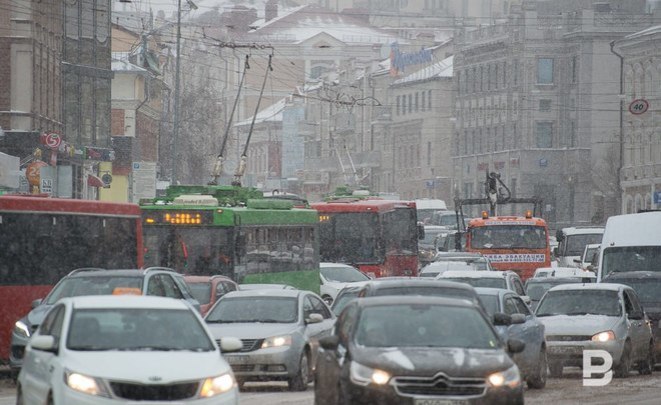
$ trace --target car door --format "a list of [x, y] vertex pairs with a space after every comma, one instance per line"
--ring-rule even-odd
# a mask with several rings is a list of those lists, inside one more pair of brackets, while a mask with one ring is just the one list
[[338, 337], [339, 343], [336, 350], [321, 350], [317, 359], [315, 377], [315, 386], [321, 388], [314, 394], [318, 393], [327, 400], [318, 402], [322, 403], [339, 403], [338, 396], [338, 390], [343, 369], [348, 359], [348, 354], [347, 349], [357, 320], [358, 308], [354, 303], [349, 303], [341, 313], [331, 334]]
[[626, 289], [623, 292], [625, 307], [629, 325], [630, 336], [632, 343], [632, 352], [634, 360], [644, 357], [646, 354], [650, 338], [648, 332], [642, 308], [634, 292], [630, 290]]
[[334, 316], [323, 301], [319, 298], [312, 294], [306, 294], [303, 307], [304, 313], [304, 320], [307, 320], [311, 314], [318, 314], [322, 316], [323, 320], [317, 323], [306, 323], [305, 330], [306, 339], [310, 342], [312, 358], [310, 363], [314, 364], [316, 357], [318, 346], [318, 340], [323, 337], [330, 335], [334, 322]]
[[[58, 354], [47, 351], [35, 349], [31, 349], [23, 366], [25, 375], [23, 390], [25, 397], [25, 403], [45, 403], [51, 388], [51, 376], [56, 366], [52, 363], [58, 360]], [[57, 345], [61, 344], [60, 343], [65, 312], [65, 307], [63, 304], [54, 306], [41, 324], [38, 335], [50, 335], [54, 337]]]
[[536, 360], [540, 348], [538, 343], [539, 325], [535, 325], [535, 321], [529, 309], [517, 295], [509, 293], [504, 295], [503, 301], [503, 306], [504, 312], [508, 315], [521, 314], [525, 316], [525, 322], [521, 324], [513, 324], [508, 327], [509, 331], [509, 338], [517, 339], [523, 341], [526, 345], [524, 351], [516, 354], [512, 356], [516, 363], [526, 372], [532, 369], [533, 364]]

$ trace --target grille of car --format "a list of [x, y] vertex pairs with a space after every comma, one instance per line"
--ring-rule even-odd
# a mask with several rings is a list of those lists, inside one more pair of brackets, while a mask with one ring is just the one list
[[[248, 352], [260, 349], [264, 339], [241, 339], [242, 345], [242, 349], [241, 347], [240, 352]], [[220, 346], [221, 342], [220, 340], [217, 340], [217, 344]]]
[[427, 395], [440, 396], [479, 396], [483, 395], [486, 389], [486, 382], [482, 379], [458, 379], [450, 378], [441, 373], [433, 377], [396, 377], [393, 381], [394, 386], [398, 394], [405, 396]]
[[559, 341], [563, 342], [574, 341], [587, 341], [591, 340], [592, 337], [587, 335], [554, 335], [552, 336], [547, 336], [546, 340], [549, 341]]
[[132, 400], [149, 400], [154, 401], [177, 400], [182, 400], [194, 397], [198, 390], [199, 382], [194, 382], [171, 384], [156, 384], [152, 385], [127, 383], [121, 382], [111, 382], [110, 385], [115, 395], [123, 399]]

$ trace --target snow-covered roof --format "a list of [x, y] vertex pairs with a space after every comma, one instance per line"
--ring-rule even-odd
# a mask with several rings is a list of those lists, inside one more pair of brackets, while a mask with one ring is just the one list
[[392, 83], [396, 85], [421, 81], [429, 80], [434, 78], [453, 77], [453, 60], [454, 56], [450, 56], [441, 61], [428, 66]]
[[[283, 119], [283, 111], [285, 107], [287, 98], [284, 98], [266, 108], [258, 112], [255, 119], [256, 124], [264, 122], [281, 122]], [[251, 117], [235, 124], [235, 127], [251, 125], [253, 117]]]
[[321, 33], [325, 33], [345, 43], [362, 44], [388, 44], [397, 40], [396, 36], [382, 30], [372, 27], [364, 21], [354, 16], [336, 13], [320, 7], [305, 5], [285, 11], [274, 18], [258, 26], [248, 33], [275, 42], [300, 43]]
[[112, 56], [111, 67], [112, 71], [117, 72], [126, 72], [147, 73], [147, 70], [130, 62], [129, 60], [130, 52], [112, 52]]

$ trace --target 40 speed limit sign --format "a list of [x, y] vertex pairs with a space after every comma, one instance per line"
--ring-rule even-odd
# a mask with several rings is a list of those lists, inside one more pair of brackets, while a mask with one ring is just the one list
[[632, 101], [630, 105], [629, 106], [629, 111], [630, 113], [635, 115], [639, 115], [643, 114], [648, 111], [649, 107], [649, 103], [647, 100], [643, 99], [637, 99], [633, 101]]

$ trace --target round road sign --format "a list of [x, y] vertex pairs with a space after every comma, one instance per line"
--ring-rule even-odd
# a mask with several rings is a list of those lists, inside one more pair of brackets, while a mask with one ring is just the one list
[[633, 101], [632, 101], [630, 105], [629, 106], [629, 111], [631, 114], [638, 115], [644, 114], [649, 108], [649, 103], [647, 100], [643, 99], [637, 99]]
[[62, 139], [60, 135], [56, 133], [47, 133], [45, 137], [45, 143], [49, 148], [56, 149], [61, 145], [62, 141]]

